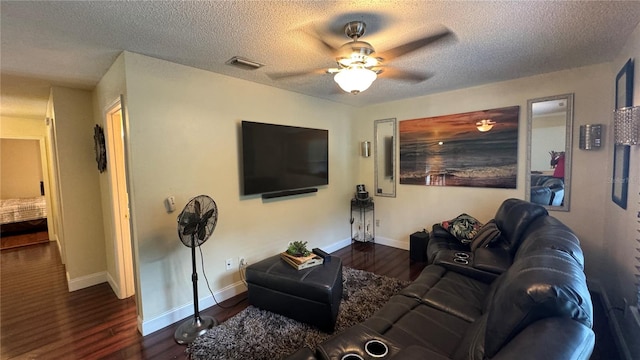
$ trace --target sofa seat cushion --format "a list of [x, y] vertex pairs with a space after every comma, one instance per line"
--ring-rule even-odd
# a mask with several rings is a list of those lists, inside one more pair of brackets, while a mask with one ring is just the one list
[[403, 348], [413, 345], [417, 345], [451, 358], [461, 341], [465, 336], [470, 323], [458, 317], [424, 304], [417, 299], [401, 295], [395, 295], [388, 303], [362, 324], [398, 344]]
[[472, 322], [476, 319], [481, 316], [485, 298], [489, 290], [489, 285], [485, 283], [447, 269], [438, 265], [429, 265], [423, 271], [416, 280], [400, 292], [399, 295], [417, 299], [422, 303], [464, 320], [468, 322]]

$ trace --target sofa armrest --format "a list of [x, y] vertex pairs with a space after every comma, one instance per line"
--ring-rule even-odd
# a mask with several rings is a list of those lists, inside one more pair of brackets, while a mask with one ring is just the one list
[[389, 359], [394, 360], [414, 360], [418, 359], [441, 360], [448, 360], [449, 358], [423, 347], [414, 345], [402, 349], [399, 353]]
[[474, 251], [473, 267], [478, 269], [496, 274], [500, 274], [504, 272], [511, 266], [512, 260], [507, 251], [502, 248], [479, 248]]
[[362, 324], [357, 324], [330, 338], [317, 346], [316, 351], [317, 359], [328, 360], [340, 359], [347, 354], [354, 354], [368, 360], [372, 357], [365, 352], [365, 344], [371, 340], [377, 340], [383, 342], [387, 347], [388, 352], [386, 357], [392, 357], [399, 353], [402, 348], [396, 341], [389, 339], [372, 329]]
[[554, 317], [540, 320], [527, 327], [504, 346], [491, 360], [509, 360], [513, 359], [524, 360], [535, 360], [539, 359], [552, 360], [589, 360], [595, 345], [595, 334], [591, 329], [577, 322], [566, 318]]
[[[490, 283], [497, 278], [498, 274], [477, 268], [474, 265], [475, 259], [473, 253], [453, 250], [444, 250], [437, 253], [433, 261], [433, 265], [439, 265], [447, 269], [469, 277], [486, 283]], [[457, 262], [460, 260], [456, 260], [456, 254], [462, 252], [469, 255], [465, 262]]]

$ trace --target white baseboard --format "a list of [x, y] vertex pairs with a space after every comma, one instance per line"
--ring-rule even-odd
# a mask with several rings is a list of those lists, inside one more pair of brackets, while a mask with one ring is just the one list
[[377, 236], [375, 238], [375, 242], [379, 244], [388, 246], [404, 250], [409, 250], [409, 243], [388, 238]]
[[68, 272], [66, 274], [69, 292], [75, 291], [102, 283], [107, 282], [107, 274], [104, 270], [103, 272], [96, 273], [83, 276], [71, 279]]
[[328, 253], [331, 253], [341, 249], [350, 245], [351, 244], [351, 240], [352, 239], [348, 238], [329, 245], [324, 247], [322, 250]]
[[121, 297], [120, 289], [116, 281], [112, 278], [111, 274], [107, 272], [106, 275], [107, 281], [110, 286], [112, 289], [112, 290], [119, 299], [123, 299], [123, 297]]
[[50, 241], [55, 241], [58, 251], [58, 253], [60, 256], [61, 261], [63, 265], [66, 263], [64, 254], [63, 254], [62, 250], [62, 246], [56, 234], [54, 237], [50, 238]]
[[[375, 243], [396, 248], [405, 250], [409, 250], [409, 243], [395, 240], [393, 239], [377, 236], [375, 238]], [[329, 245], [323, 248], [324, 251], [330, 253], [334, 252], [350, 245], [353, 241], [349, 238]]]
[[[193, 316], [193, 302], [190, 302], [179, 307], [168, 311], [150, 320], [143, 320], [138, 315], [138, 331], [144, 336], [154, 332], [184, 319], [190, 316]], [[236, 282], [214, 293], [216, 300], [220, 302], [247, 291], [246, 286], [241, 282]], [[215, 305], [213, 297], [209, 294], [209, 295], [199, 300], [199, 309], [205, 309]]]
[[619, 322], [615, 315], [611, 316], [610, 317], [609, 310], [614, 308], [613, 307], [609, 299], [607, 294], [604, 290], [599, 281], [591, 281], [587, 280], [588, 288], [597, 293], [601, 296], [603, 304], [610, 327], [613, 331], [616, 344], [622, 355], [626, 360], [633, 360], [630, 353], [629, 349], [627, 345]]

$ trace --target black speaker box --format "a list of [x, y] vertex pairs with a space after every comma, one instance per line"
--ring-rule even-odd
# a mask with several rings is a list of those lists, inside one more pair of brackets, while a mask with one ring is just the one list
[[416, 232], [410, 235], [410, 259], [416, 261], [423, 262], [427, 261], [427, 256], [426, 252], [427, 246], [429, 239], [429, 233], [424, 230], [422, 231]]

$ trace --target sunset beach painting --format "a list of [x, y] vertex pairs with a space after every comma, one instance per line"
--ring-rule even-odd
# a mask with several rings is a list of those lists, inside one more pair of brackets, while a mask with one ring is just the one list
[[[400, 150], [400, 184], [407, 184], [433, 186], [455, 186], [501, 188], [517, 188], [517, 166], [519, 106], [441, 116], [400, 121], [399, 128]], [[479, 127], [483, 121], [494, 125], [490, 129]]]

